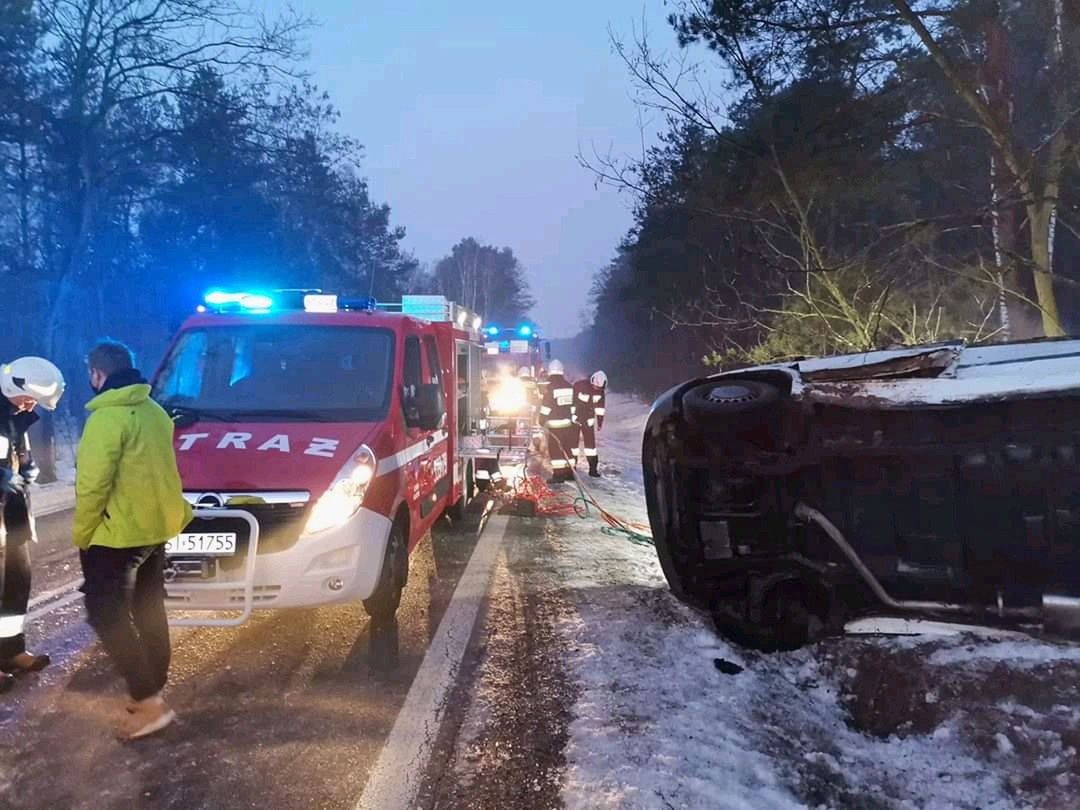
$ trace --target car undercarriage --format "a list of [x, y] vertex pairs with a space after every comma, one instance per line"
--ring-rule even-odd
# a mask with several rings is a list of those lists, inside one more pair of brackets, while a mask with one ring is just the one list
[[653, 406], [643, 452], [650, 517], [665, 573], [676, 594], [710, 611], [725, 633], [757, 648], [788, 648], [841, 630], [849, 619], [868, 613], [918, 614], [990, 623], [1039, 624], [1056, 631], [1070, 631], [1080, 606], [1080, 387], [1073, 383], [1080, 362], [1080, 341], [1058, 341], [991, 347], [976, 352], [956, 344], [735, 371], [675, 388]]

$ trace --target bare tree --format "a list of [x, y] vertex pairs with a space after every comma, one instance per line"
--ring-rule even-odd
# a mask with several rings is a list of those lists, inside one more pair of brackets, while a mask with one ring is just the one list
[[[45, 332], [46, 350], [58, 357], [70, 354], [65, 327], [80, 309], [79, 291], [96, 287], [92, 279], [84, 278], [95, 225], [103, 202], [136, 155], [144, 155], [170, 131], [153, 116], [139, 116], [138, 110], [169, 103], [188, 86], [200, 68], [212, 67], [224, 75], [259, 74], [264, 82], [288, 74], [293, 60], [298, 56], [296, 36], [308, 23], [291, 15], [270, 22], [230, 0], [42, 0], [39, 12], [45, 28], [45, 57], [53, 91], [59, 99], [59, 117], [53, 122], [56, 196], [57, 202], [53, 224], [56, 248], [51, 252], [52, 295]], [[123, 126], [123, 118], [135, 118], [136, 126]]]
[[1022, 9], [1016, 4], [996, 4], [988, 24], [988, 53], [992, 54], [1005, 34], [1001, 19], [1012, 13], [1042, 13], [1051, 23], [1048, 29], [1046, 71], [1051, 89], [1051, 102], [1039, 129], [1042, 135], [1036, 143], [1027, 146], [1020, 137], [1010, 104], [995, 104], [995, 99], [981, 90], [975, 72], [966, 70], [950, 55], [937, 32], [912, 3], [905, 0], [891, 0], [900, 16], [922, 43], [931, 57], [944, 73], [958, 97], [971, 109], [976, 124], [986, 133], [1002, 163], [1018, 187], [1027, 215], [1031, 249], [1030, 264], [1044, 332], [1048, 336], [1064, 335], [1053, 282], [1053, 240], [1064, 171], [1080, 154], [1080, 128], [1077, 117], [1080, 113], [1080, 74], [1075, 56], [1080, 43], [1080, 9], [1066, 17], [1062, 0], [1028, 0]]

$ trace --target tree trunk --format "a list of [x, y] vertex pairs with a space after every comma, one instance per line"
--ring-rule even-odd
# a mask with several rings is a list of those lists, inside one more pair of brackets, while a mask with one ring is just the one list
[[26, 137], [28, 130], [28, 124], [24, 116], [20, 122], [19, 167], [20, 251], [20, 266], [21, 272], [27, 273], [31, 271], [32, 263], [32, 255], [30, 213], [30, 198], [31, 194], [29, 170], [29, 158]]
[[995, 260], [1001, 285], [1001, 299], [999, 306], [1004, 340], [1023, 340], [1043, 336], [1044, 330], [1040, 309], [1031, 302], [1037, 301], [1037, 293], [1033, 283], [1034, 274], [1030, 275], [1022, 270], [1023, 266], [1017, 259], [1020, 247], [1020, 240], [1017, 205], [1007, 200], [1004, 191], [1010, 187], [1003, 177], [998, 160], [992, 156], [991, 164], [992, 202], [992, 225]]
[[57, 469], [57, 451], [55, 437], [55, 415], [48, 412], [42, 412], [40, 421], [31, 428], [31, 435], [30, 439], [33, 457], [40, 469], [39, 483], [45, 484], [54, 482], [58, 480]]
[[1028, 216], [1029, 220], [1036, 300], [1041, 310], [1044, 335], [1048, 337], [1059, 337], [1065, 334], [1060, 318], [1053, 281], [1052, 254], [1051, 240], [1052, 236], [1051, 224], [1053, 220], [1055, 209], [1054, 201], [1042, 200], [1028, 204]]

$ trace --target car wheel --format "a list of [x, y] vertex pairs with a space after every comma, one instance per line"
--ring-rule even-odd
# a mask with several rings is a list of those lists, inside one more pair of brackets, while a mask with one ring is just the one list
[[735, 379], [731, 380], [718, 379], [696, 386], [685, 393], [683, 401], [683, 409], [687, 422], [699, 428], [727, 430], [742, 424], [756, 424], [761, 417], [770, 413], [781, 397], [780, 390], [772, 385], [752, 380]]
[[394, 521], [389, 536], [378, 583], [373, 594], [363, 601], [365, 610], [373, 620], [385, 620], [393, 618], [400, 604], [402, 592], [407, 580], [408, 568], [408, 549], [404, 529], [400, 521]]
[[670, 461], [663, 452], [661, 444], [651, 438], [645, 440], [642, 454], [644, 483], [647, 511], [657, 553], [664, 574], [673, 593], [682, 601], [693, 601], [684, 586], [686, 570], [682, 562], [685, 556], [678, 551], [679, 539], [672, 485], [673, 472]]
[[716, 602], [712, 607], [714, 623], [721, 634], [737, 644], [765, 652], [790, 651], [818, 640], [836, 629], [830, 621], [830, 599], [826, 591], [810, 582], [795, 580], [787, 580], [771, 586], [761, 597], [761, 602], [757, 605]]

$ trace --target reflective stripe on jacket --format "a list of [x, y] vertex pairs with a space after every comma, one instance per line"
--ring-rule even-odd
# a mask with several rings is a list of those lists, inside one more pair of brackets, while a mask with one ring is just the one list
[[590, 427], [594, 425], [602, 427], [606, 409], [606, 390], [593, 385], [590, 380], [584, 379], [574, 384], [574, 418], [577, 423]]
[[545, 427], [549, 429], [557, 429], [570, 426], [573, 418], [574, 388], [563, 376], [551, 376], [544, 391], [540, 410], [541, 420]]

